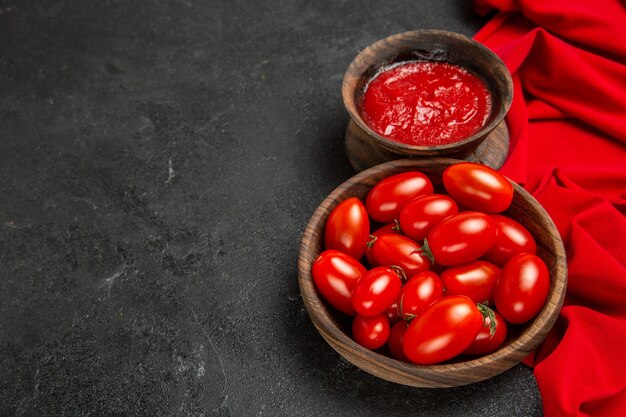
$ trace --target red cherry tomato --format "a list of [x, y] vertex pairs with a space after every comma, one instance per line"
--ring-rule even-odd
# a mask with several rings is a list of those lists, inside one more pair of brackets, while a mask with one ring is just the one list
[[509, 259], [518, 254], [523, 253], [536, 254], [536, 243], [529, 231], [516, 221], [505, 216], [499, 215], [493, 215], [492, 218], [496, 222], [497, 232], [497, 236], [496, 241], [493, 246], [482, 258], [501, 267], [504, 266]]
[[399, 224], [395, 223], [390, 223], [381, 227], [375, 231], [371, 233], [372, 236], [379, 237], [385, 234], [392, 234], [399, 235], [403, 234], [401, 233]]
[[400, 211], [404, 205], [413, 198], [419, 195], [429, 194], [433, 193], [433, 187], [431, 182], [424, 174], [417, 172], [404, 172], [386, 178], [377, 183], [370, 191], [367, 196], [365, 205], [371, 218], [381, 223], [389, 223], [398, 218]]
[[442, 298], [433, 304], [417, 318], [412, 321], [404, 335], [403, 342], [403, 349], [405, 354], [410, 361], [417, 364], [434, 364], [448, 360], [463, 352], [472, 343], [483, 326], [483, 318], [474, 301], [464, 296], [451, 296]]
[[496, 284], [494, 295], [495, 306], [504, 319], [511, 323], [518, 324], [527, 322], [539, 313], [545, 302], [550, 288], [550, 278], [548, 268], [540, 258], [531, 254], [519, 254], [510, 259], [504, 267]]
[[328, 250], [321, 253], [318, 258], [314, 261], [312, 268], [312, 273], [315, 284], [323, 297], [334, 307], [346, 314], [351, 315], [355, 314], [352, 304], [351, 297], [352, 290], [356, 283], [366, 272], [366, 268], [356, 260], [348, 255], [336, 250]]
[[359, 315], [355, 316], [352, 325], [352, 332], [354, 340], [361, 345], [371, 350], [375, 350], [383, 346], [388, 340], [390, 333], [390, 324], [385, 314], [380, 314], [380, 315], [368, 317]]
[[469, 162], [465, 162], [449, 166], [443, 173], [443, 181], [445, 189], [454, 200], [461, 205], [473, 210], [489, 213], [497, 213], [506, 210], [510, 205], [512, 201], [514, 193], [513, 187], [507, 179], [496, 171], [491, 168], [484, 165]]
[[463, 353], [470, 355], [481, 355], [490, 353], [498, 349], [502, 344], [506, 338], [507, 332], [507, 325], [501, 315], [494, 311], [495, 319], [495, 333], [491, 334], [491, 317], [485, 317], [484, 325], [472, 343]]
[[427, 238], [428, 245], [436, 263], [447, 266], [458, 265], [474, 260], [485, 254], [495, 242], [497, 232], [495, 224], [490, 215], [478, 212], [462, 212], [447, 218], [438, 224], [432, 229]]
[[439, 299], [443, 296], [443, 289], [441, 280], [436, 274], [430, 271], [424, 271], [416, 274], [408, 280], [402, 288], [399, 299], [399, 305], [401, 309], [400, 313], [403, 318], [411, 318], [417, 316], [435, 301]]
[[413, 199], [402, 208], [399, 217], [399, 222], [403, 234], [416, 241], [421, 241], [426, 237], [432, 228], [448, 216], [458, 213], [458, 205], [448, 196], [436, 194], [431, 194], [417, 197]]
[[394, 302], [386, 311], [387, 316], [391, 324], [394, 324], [400, 320], [402, 319], [398, 310], [398, 303]]
[[402, 282], [399, 276], [393, 269], [386, 267], [377, 267], [365, 273], [352, 289], [352, 305], [357, 314], [364, 316], [374, 316], [385, 312], [398, 298], [402, 286]]
[[400, 235], [386, 234], [375, 239], [366, 253], [367, 259], [372, 266], [398, 266], [402, 268], [407, 276], [411, 276], [419, 272], [430, 269], [430, 261], [422, 254], [420, 245], [408, 238]]
[[495, 265], [485, 261], [477, 260], [467, 263], [449, 268], [440, 274], [446, 295], [464, 295], [469, 297], [477, 303], [484, 303], [486, 300], [492, 307], [494, 302], [493, 297], [494, 288], [500, 273], [500, 269]]
[[404, 354], [402, 342], [403, 342], [403, 337], [406, 331], [408, 326], [406, 322], [403, 320], [396, 323], [391, 327], [390, 335], [387, 344], [392, 356], [399, 360], [408, 361], [406, 355]]
[[358, 260], [362, 257], [366, 250], [369, 239], [369, 228], [370, 230], [369, 218], [364, 205], [358, 198], [353, 197], [343, 201], [332, 210], [327, 220], [324, 233], [326, 249], [335, 249], [345, 253]]

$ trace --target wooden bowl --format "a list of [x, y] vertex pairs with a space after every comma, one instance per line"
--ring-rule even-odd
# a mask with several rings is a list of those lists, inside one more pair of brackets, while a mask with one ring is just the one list
[[[342, 94], [345, 106], [353, 122], [371, 140], [374, 147], [379, 149], [378, 153], [387, 156], [389, 160], [410, 157], [453, 157], [462, 159], [471, 154], [503, 120], [510, 107], [513, 94], [512, 78], [504, 63], [489, 48], [458, 33], [438, 30], [419, 30], [394, 35], [378, 41], [364, 49], [350, 64], [344, 76], [342, 87]], [[369, 81], [384, 67], [401, 61], [443, 61], [460, 66], [474, 73], [484, 80], [492, 97], [492, 112], [484, 127], [472, 136], [453, 143], [434, 146], [417, 146], [400, 143], [374, 132], [363, 120], [359, 111], [364, 91]], [[377, 153], [374, 148], [371, 153]]]
[[381, 378], [401, 384], [419, 387], [449, 387], [469, 384], [490, 378], [514, 366], [534, 350], [544, 339], [556, 320], [563, 302], [567, 280], [565, 251], [555, 225], [542, 207], [530, 194], [513, 182], [514, 198], [511, 206], [504, 214], [516, 220], [528, 229], [536, 239], [538, 256], [545, 262], [550, 272], [551, 286], [545, 306], [533, 320], [524, 325], [510, 327], [509, 336], [500, 349], [490, 354], [475, 358], [465, 357], [443, 364], [420, 366], [393, 359], [360, 346], [351, 338], [348, 318], [329, 306], [320, 296], [316, 290], [311, 272], [312, 263], [323, 250], [323, 233], [326, 220], [332, 209], [340, 202], [350, 197], [357, 197], [364, 201], [367, 194], [374, 184], [391, 175], [406, 171], [417, 170], [428, 176], [435, 187], [435, 192], [442, 192], [442, 173], [446, 167], [460, 161], [452, 159], [432, 158], [427, 160], [406, 159], [387, 162], [359, 173], [336, 188], [319, 206], [308, 223], [301, 242], [298, 264], [299, 281], [302, 297], [311, 320], [325, 340], [343, 357], [358, 367]]

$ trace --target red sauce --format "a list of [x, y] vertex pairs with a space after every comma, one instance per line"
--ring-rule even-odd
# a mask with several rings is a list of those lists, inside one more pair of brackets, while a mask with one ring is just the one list
[[427, 61], [406, 62], [388, 67], [371, 80], [365, 90], [361, 110], [363, 119], [375, 132], [389, 139], [402, 143], [413, 145], [436, 145], [447, 144], [462, 140], [474, 134], [483, 127], [490, 115], [492, 106], [491, 97], [483, 81], [475, 75], [460, 67], [445, 62]]

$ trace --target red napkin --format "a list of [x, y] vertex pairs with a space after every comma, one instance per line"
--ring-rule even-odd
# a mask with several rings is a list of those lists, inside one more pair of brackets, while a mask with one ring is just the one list
[[568, 286], [565, 304], [558, 321], [546, 340], [526, 362], [532, 365], [542, 397], [545, 416], [626, 416], [626, 6], [622, 0], [475, 0], [476, 9], [483, 12], [495, 9], [501, 10], [474, 38], [497, 52], [514, 76], [515, 95], [507, 121], [511, 136], [509, 157], [501, 172], [520, 183], [535, 196], [552, 217], [563, 239], [568, 257]]

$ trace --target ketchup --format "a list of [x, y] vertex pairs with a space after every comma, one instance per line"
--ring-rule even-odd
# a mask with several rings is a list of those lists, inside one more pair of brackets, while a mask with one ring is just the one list
[[409, 61], [387, 67], [370, 81], [365, 91], [362, 103], [361, 114], [366, 123], [377, 133], [387, 138], [403, 144], [428, 146], [447, 144], [462, 140], [472, 135], [481, 129], [489, 118], [492, 107], [492, 100], [485, 83], [475, 75], [460, 67], [446, 62], [432, 61]]

